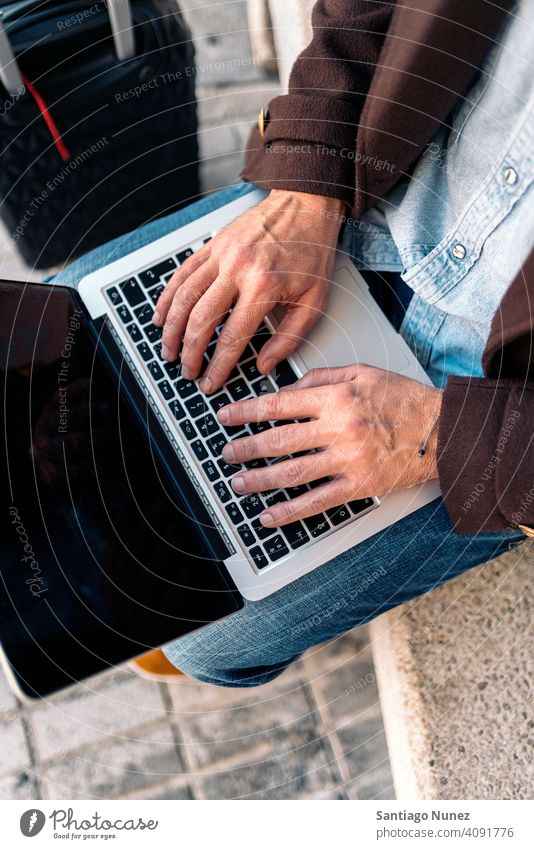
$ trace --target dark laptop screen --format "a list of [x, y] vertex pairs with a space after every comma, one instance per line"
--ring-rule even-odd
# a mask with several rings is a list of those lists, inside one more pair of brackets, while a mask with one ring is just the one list
[[0, 283], [1, 322], [0, 365], [2, 372], [3, 496], [1, 530], [0, 641], [22, 688], [30, 696], [43, 695], [239, 609], [243, 603], [202, 536], [202, 520], [191, 493], [173, 486], [144, 429], [140, 427], [101, 357], [99, 344], [71, 291], [43, 285]]

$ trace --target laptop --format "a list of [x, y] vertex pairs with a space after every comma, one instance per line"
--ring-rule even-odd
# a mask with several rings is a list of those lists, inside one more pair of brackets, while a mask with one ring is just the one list
[[[338, 254], [327, 310], [299, 351], [266, 377], [255, 366], [256, 354], [280, 321], [276, 310], [263, 321], [222, 390], [206, 398], [196, 383], [180, 377], [180, 363], [166, 363], [161, 356], [161, 330], [151, 323], [154, 305], [174, 270], [219, 230], [266, 196], [262, 190], [256, 190], [83, 278], [77, 290], [43, 284], [0, 282], [2, 303], [1, 360], [4, 387], [5, 501], [1, 554], [0, 635], [2, 658], [11, 680], [24, 698], [40, 698], [239, 610], [245, 599], [256, 603], [439, 496], [437, 481], [378, 498], [372, 495], [280, 529], [264, 529], [256, 518], [266, 505], [298, 494], [290, 489], [239, 497], [229, 484], [236, 469], [223, 462], [222, 449], [228, 440], [277, 424], [256, 422], [230, 431], [220, 425], [215, 414], [223, 404], [285, 388], [312, 368], [363, 362], [429, 382], [423, 369], [371, 296], [364, 280], [346, 255]], [[220, 325], [209, 345], [206, 361], [215, 347]]]

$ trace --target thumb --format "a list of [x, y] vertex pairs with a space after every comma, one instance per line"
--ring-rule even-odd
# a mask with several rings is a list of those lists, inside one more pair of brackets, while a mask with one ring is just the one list
[[279, 363], [295, 352], [301, 343], [305, 339], [317, 322], [323, 315], [326, 302], [327, 291], [321, 287], [307, 292], [298, 302], [288, 304], [286, 313], [275, 333], [265, 344], [258, 355], [257, 366], [262, 373], [268, 374]]
[[352, 365], [329, 368], [324, 368], [312, 369], [305, 375], [289, 387], [291, 389], [304, 389], [341, 383], [353, 380], [357, 377], [359, 367], [356, 363]]

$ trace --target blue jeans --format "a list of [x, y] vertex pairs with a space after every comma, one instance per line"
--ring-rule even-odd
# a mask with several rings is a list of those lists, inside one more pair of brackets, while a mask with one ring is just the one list
[[[183, 671], [200, 680], [226, 686], [253, 686], [267, 682], [279, 674], [308, 648], [365, 623], [389, 609], [427, 592], [468, 569], [500, 555], [524, 537], [516, 532], [483, 533], [473, 537], [462, 537], [455, 533], [441, 498], [433, 502], [262, 601], [245, 603], [244, 608], [227, 619], [214, 623], [169, 644], [164, 649], [169, 660]], [[55, 283], [75, 286], [84, 275], [251, 190], [250, 184], [231, 187], [94, 250], [72, 264], [54, 278]], [[343, 247], [350, 252], [350, 246], [344, 242]]]

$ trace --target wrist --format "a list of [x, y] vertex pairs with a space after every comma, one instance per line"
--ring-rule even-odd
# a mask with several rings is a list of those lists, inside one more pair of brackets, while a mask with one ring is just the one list
[[337, 198], [329, 197], [315, 194], [277, 189], [272, 189], [269, 196], [274, 200], [282, 200], [286, 201], [289, 199], [319, 214], [323, 217], [338, 220], [340, 225], [347, 211], [347, 205], [344, 201]]
[[439, 421], [443, 396], [443, 391], [432, 387], [429, 391], [428, 403], [425, 406], [425, 426], [419, 451], [420, 456], [428, 467], [428, 478], [438, 478], [437, 461], [437, 449], [438, 441]]

